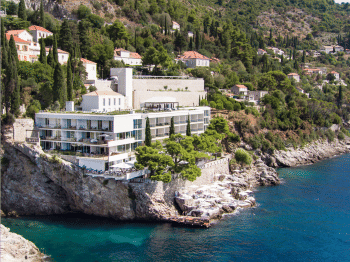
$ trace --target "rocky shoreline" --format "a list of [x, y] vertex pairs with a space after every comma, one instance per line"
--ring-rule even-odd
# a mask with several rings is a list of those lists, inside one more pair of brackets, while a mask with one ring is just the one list
[[44, 261], [48, 257], [39, 251], [35, 244], [19, 235], [15, 233], [10, 232], [10, 229], [1, 224], [1, 257], [0, 255], [1, 261], [12, 262], [19, 262], [23, 261], [34, 262]]

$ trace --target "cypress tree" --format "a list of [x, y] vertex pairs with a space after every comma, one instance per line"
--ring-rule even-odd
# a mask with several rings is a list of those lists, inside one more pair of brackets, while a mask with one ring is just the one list
[[171, 135], [175, 135], [175, 131], [174, 120], [174, 116], [173, 118], [172, 116], [171, 121], [169, 132], [169, 137], [170, 139]]
[[45, 42], [44, 38], [40, 38], [40, 55], [39, 60], [42, 64], [46, 65], [47, 64], [46, 51], [45, 46]]
[[53, 45], [53, 49], [52, 53], [53, 51], [53, 56], [55, 64], [59, 63], [58, 62], [58, 56], [57, 45], [57, 41], [56, 37], [57, 38], [55, 34], [54, 36]]
[[186, 132], [186, 136], [191, 136], [191, 132], [190, 121], [190, 115], [188, 115], [187, 124]]
[[145, 145], [150, 147], [151, 146], [151, 142], [152, 138], [151, 135], [151, 131], [150, 126], [149, 119], [147, 116], [146, 121], [145, 136]]
[[59, 39], [58, 43], [61, 49], [66, 51], [70, 53], [72, 53], [73, 42], [72, 33], [70, 28], [69, 23], [67, 19], [64, 19], [63, 23], [62, 23], [59, 35]]
[[[13, 90], [12, 91], [11, 80], [12, 75], [13, 71], [12, 68], [12, 64], [13, 63], [9, 62], [9, 59], [6, 55], [6, 67], [2, 67], [4, 68], [6, 77], [7, 78], [3, 79], [4, 87], [4, 99], [2, 99], [6, 110], [6, 114], [8, 114], [10, 110], [11, 104], [11, 97]], [[6, 49], [6, 46], [2, 53], [3, 56], [9, 53], [8, 50], [8, 46]], [[2, 62], [4, 63], [4, 59]]]
[[52, 51], [50, 48], [49, 51], [47, 58], [47, 64], [51, 66], [53, 68], [55, 68], [55, 62]]
[[306, 61], [306, 53], [304, 49], [303, 51], [302, 62], [305, 63]]
[[13, 56], [16, 62], [16, 67], [18, 67], [19, 63], [18, 55], [17, 50], [13, 36], [14, 35], [11, 35], [9, 43], [10, 53], [10, 57]]
[[1, 56], [2, 62], [1, 60], [2, 68], [5, 69], [8, 67], [8, 42], [5, 36], [5, 30], [3, 20], [1, 19], [1, 49], [2, 51]]
[[164, 18], [165, 22], [164, 20], [164, 31], [165, 35], [169, 35], [168, 34], [167, 30], [168, 32], [167, 24], [166, 15]]
[[71, 60], [72, 59], [70, 55], [67, 65], [67, 99], [68, 101], [72, 101], [73, 99], [73, 82]]
[[18, 17], [25, 21], [27, 20], [26, 7], [24, 1], [25, 0], [20, 0], [20, 2], [18, 8]]
[[342, 89], [342, 85], [339, 86], [338, 101], [337, 100], [338, 104], [338, 108], [340, 109], [342, 106], [343, 94]]
[[198, 29], [196, 32], [195, 39], [195, 46], [196, 50], [199, 50], [200, 42], [200, 37]]
[[61, 65], [58, 63], [56, 63], [53, 79], [54, 80], [53, 89], [53, 100], [54, 102], [57, 101], [60, 103], [60, 107], [62, 108], [66, 105], [65, 104], [67, 97], [67, 92], [66, 85], [65, 85], [63, 73]]
[[200, 105], [201, 98], [199, 94], [199, 104], [197, 105]]
[[82, 57], [87, 58], [89, 55], [90, 51], [90, 47], [89, 28], [88, 30], [89, 26], [88, 25], [89, 23], [83, 20], [84, 21], [79, 22], [78, 28], [79, 32], [80, 49]]
[[40, 9], [40, 22], [41, 26], [45, 28], [45, 17], [43, 4], [43, 0], [41, 0]]
[[10, 82], [11, 87], [10, 87], [13, 91], [11, 95], [11, 113], [16, 116], [18, 116], [20, 112], [19, 110], [20, 106], [20, 86], [18, 82], [18, 75], [17, 70], [16, 61], [12, 56], [11, 61], [12, 59], [11, 76]]

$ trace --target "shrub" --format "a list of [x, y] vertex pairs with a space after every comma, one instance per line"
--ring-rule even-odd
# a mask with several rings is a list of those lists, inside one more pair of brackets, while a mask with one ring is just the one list
[[210, 107], [212, 108], [216, 108], [216, 103], [213, 101], [210, 102]]
[[216, 105], [216, 109], [221, 110], [225, 109], [224, 108], [223, 104], [220, 100]]
[[58, 155], [53, 155], [50, 160], [51, 163], [55, 163], [56, 164], [61, 163], [60, 159], [56, 156]]
[[235, 155], [235, 160], [239, 163], [240, 163], [244, 164], [249, 165], [252, 163], [252, 158], [248, 152], [241, 148], [240, 148], [236, 150]]
[[339, 132], [338, 137], [339, 140], [343, 140], [345, 137], [345, 135], [341, 132]]
[[328, 129], [327, 129], [325, 133], [325, 135], [329, 141], [334, 141], [335, 135], [335, 134], [332, 130]]
[[240, 142], [241, 140], [239, 136], [239, 135], [229, 132], [228, 135], [228, 141], [235, 143]]
[[234, 106], [234, 111], [240, 111], [241, 109], [241, 104], [239, 103], [235, 103]]
[[5, 125], [13, 125], [15, 121], [15, 119], [14, 115], [11, 114], [11, 113], [7, 113], [9, 114], [2, 115], [2, 124]]
[[106, 186], [108, 184], [109, 180], [106, 179], [103, 181], [103, 185]]

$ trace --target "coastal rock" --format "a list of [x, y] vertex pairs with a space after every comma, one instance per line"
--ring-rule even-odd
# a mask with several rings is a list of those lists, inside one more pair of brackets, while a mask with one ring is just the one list
[[333, 157], [337, 155], [350, 152], [350, 138], [346, 136], [344, 140], [333, 139], [335, 140], [332, 143], [327, 140], [319, 140], [311, 143], [301, 148], [288, 148], [287, 150], [275, 151], [274, 156], [276, 159], [276, 161], [280, 167], [291, 167], [301, 165], [311, 164], [327, 158]]
[[1, 224], [1, 256], [0, 254], [1, 261], [12, 262], [20, 262], [24, 261], [33, 262], [45, 261], [45, 255], [41, 253], [37, 247], [32, 242], [27, 240], [21, 236], [15, 233], [10, 232], [10, 229]]

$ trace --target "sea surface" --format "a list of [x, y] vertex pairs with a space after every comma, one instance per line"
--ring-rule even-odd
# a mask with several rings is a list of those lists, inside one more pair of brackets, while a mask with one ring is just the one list
[[294, 261], [350, 261], [350, 155], [344, 155], [312, 165], [293, 168], [278, 169], [279, 174], [283, 181], [281, 185], [274, 187], [261, 187], [254, 193], [258, 204], [257, 208], [241, 211], [234, 215], [230, 215], [209, 229], [199, 229], [176, 227], [169, 224], [131, 223], [119, 223], [112, 220], [80, 216], [30, 217], [15, 219], [2, 219], [3, 224], [15, 232], [34, 242], [43, 252], [51, 256], [53, 261], [81, 261], [88, 262], [121, 261]]

